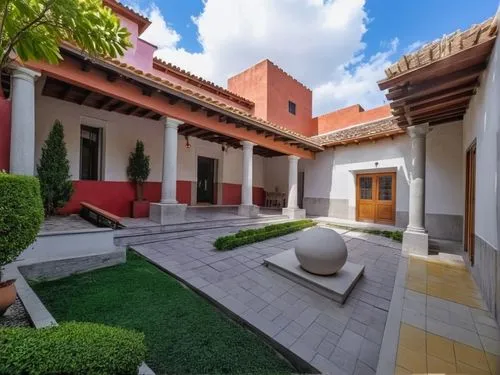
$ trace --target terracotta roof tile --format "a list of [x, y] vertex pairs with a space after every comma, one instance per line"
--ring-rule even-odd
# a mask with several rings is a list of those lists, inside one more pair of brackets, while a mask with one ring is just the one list
[[202, 98], [199, 93], [194, 92], [191, 90], [180, 85], [176, 85], [165, 79], [148, 73], [146, 74], [140, 70], [119, 60], [107, 57], [101, 58], [117, 67], [126, 69], [137, 75], [150, 80], [158, 82], [185, 95], [193, 97], [218, 107], [224, 110], [238, 115], [252, 121], [256, 122], [260, 125], [266, 127], [271, 131], [278, 131], [284, 135], [287, 135], [301, 141], [306, 144], [315, 148], [319, 151], [321, 150], [321, 145], [316, 140], [268, 121], [259, 118], [230, 106], [213, 98], [208, 97]]
[[382, 137], [399, 134], [403, 134], [406, 132], [398, 126], [393, 117], [389, 117], [387, 118], [381, 119], [366, 123], [356, 125], [313, 137], [311, 139], [323, 146], [332, 146], [358, 142], [362, 140], [382, 138]]
[[246, 98], [224, 88], [214, 83], [194, 74], [175, 65], [169, 62], [167, 62], [159, 58], [154, 57], [153, 61], [166, 69], [172, 70], [178, 74], [183, 75], [190, 79], [199, 83], [210, 87], [215, 90], [219, 91], [224, 94], [237, 99], [247, 106], [252, 107], [254, 106], [254, 102]]
[[498, 22], [495, 16], [478, 25], [474, 25], [465, 31], [458, 30], [451, 34], [443, 36], [442, 38], [426, 44], [415, 52], [404, 56], [398, 61], [385, 70], [385, 72], [388, 80], [409, 71], [414, 70], [469, 48], [487, 41], [496, 37], [498, 29]]

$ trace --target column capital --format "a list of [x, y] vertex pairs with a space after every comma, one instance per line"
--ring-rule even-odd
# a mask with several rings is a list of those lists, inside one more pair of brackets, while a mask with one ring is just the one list
[[18, 66], [14, 67], [13, 68], [12, 77], [18, 79], [22, 79], [29, 82], [34, 82], [37, 78], [41, 76], [41, 73], [30, 69]]
[[245, 149], [253, 149], [253, 148], [256, 144], [249, 141], [241, 141], [240, 143], [243, 147]]
[[291, 161], [294, 160], [292, 161], [297, 161], [301, 158], [300, 157], [293, 155], [288, 155], [288, 159]]
[[423, 124], [417, 125], [407, 127], [407, 131], [408, 135], [412, 138], [418, 138], [425, 137], [426, 135], [429, 131], [429, 126], [428, 122]]
[[165, 126], [169, 128], [176, 128], [185, 123], [182, 121], [174, 118], [168, 117], [164, 117], [165, 122]]

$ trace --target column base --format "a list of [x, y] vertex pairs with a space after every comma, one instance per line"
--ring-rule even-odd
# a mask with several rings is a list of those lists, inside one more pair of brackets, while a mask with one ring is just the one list
[[238, 215], [241, 216], [253, 218], [257, 218], [260, 210], [258, 206], [254, 205], [240, 205], [238, 208]]
[[182, 222], [185, 220], [185, 217], [187, 206], [186, 204], [173, 204], [155, 203], [151, 203], [150, 206], [149, 219], [154, 222], [161, 224], [166, 224]]
[[425, 256], [429, 255], [429, 242], [428, 233], [424, 231], [414, 231], [407, 229], [403, 234], [402, 250], [403, 254], [413, 254]]
[[283, 208], [282, 211], [282, 215], [286, 216], [290, 219], [305, 219], [306, 217], [306, 211], [305, 209], [295, 208]]

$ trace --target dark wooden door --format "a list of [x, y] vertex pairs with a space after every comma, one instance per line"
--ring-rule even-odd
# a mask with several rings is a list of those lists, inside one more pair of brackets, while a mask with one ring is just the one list
[[466, 179], [465, 214], [464, 237], [464, 249], [468, 254], [471, 265], [474, 265], [474, 259], [475, 243], [474, 239], [475, 225], [475, 193], [476, 185], [475, 187], [476, 167], [476, 142], [474, 141], [467, 151], [466, 156]]
[[396, 173], [380, 173], [378, 174], [363, 174], [357, 175], [356, 187], [357, 191], [356, 196], [356, 220], [361, 221], [388, 224], [394, 224], [395, 220], [395, 193]]
[[197, 203], [207, 203], [214, 204], [214, 193], [215, 171], [215, 159], [208, 158], [204, 157], [198, 157], [197, 187]]

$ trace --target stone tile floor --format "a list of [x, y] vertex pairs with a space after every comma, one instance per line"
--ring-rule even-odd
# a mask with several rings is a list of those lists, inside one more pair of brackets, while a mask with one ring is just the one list
[[94, 229], [98, 228], [91, 223], [85, 220], [78, 215], [71, 215], [67, 216], [57, 216], [49, 217], [45, 218], [40, 231], [43, 232], [50, 232], [69, 231], [90, 229]]
[[[249, 219], [238, 215], [237, 207], [222, 208], [218, 206], [208, 206], [204, 207], [188, 206], [185, 217], [181, 220], [175, 218], [170, 222], [165, 224], [182, 224], [222, 220], [247, 220]], [[128, 228], [137, 228], [154, 226], [158, 226], [158, 223], [151, 221], [147, 218], [131, 218], [125, 217], [120, 221]], [[259, 218], [269, 218], [281, 216], [281, 210], [265, 208], [260, 208]]]
[[[406, 273], [402, 275], [403, 288], [400, 303], [395, 296], [387, 326], [397, 325], [395, 334], [385, 334], [384, 343], [395, 340], [394, 351], [394, 363], [392, 368], [396, 374], [423, 373], [455, 373], [478, 374], [496, 374], [500, 351], [500, 339], [499, 330], [496, 322], [488, 311], [477, 287], [461, 258], [452, 256], [447, 257], [433, 256], [422, 258], [409, 256]], [[394, 307], [401, 304], [401, 312], [393, 320]], [[390, 373], [390, 367], [379, 368], [379, 372]]]
[[379, 353], [391, 299], [401, 251], [400, 244], [381, 237], [362, 233], [339, 231], [345, 239], [349, 254], [349, 261], [365, 265], [365, 272], [344, 305], [340, 305], [269, 270], [261, 264], [265, 258], [293, 247], [298, 234], [293, 234], [243, 247], [227, 252], [217, 252], [212, 245], [213, 241], [221, 235], [229, 234], [232, 230], [224, 229], [187, 238], [134, 246], [134, 249], [155, 263], [226, 308], [250, 325], [323, 373], [342, 374], [374, 374], [379, 360]]

